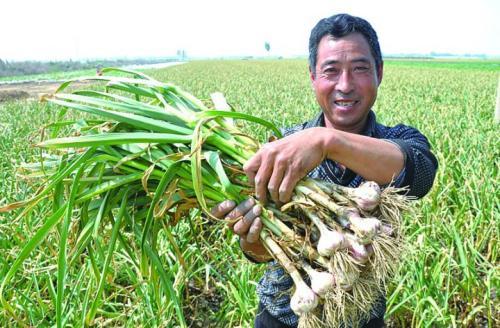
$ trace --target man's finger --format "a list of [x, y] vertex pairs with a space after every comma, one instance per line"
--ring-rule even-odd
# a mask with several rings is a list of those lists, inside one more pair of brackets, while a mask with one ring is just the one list
[[265, 161], [261, 166], [255, 178], [255, 191], [257, 199], [262, 203], [265, 204], [267, 201], [268, 183], [272, 173], [273, 168], [270, 164], [270, 161]]
[[250, 198], [245, 201], [241, 203], [233, 209], [230, 213], [226, 215], [225, 219], [229, 221], [233, 221], [228, 223], [229, 226], [232, 230], [235, 223], [236, 223], [235, 219], [243, 217], [248, 211], [250, 211], [255, 204], [254, 198]]
[[275, 203], [279, 203], [280, 200], [279, 195], [279, 190], [281, 183], [282, 185], [282, 180], [285, 174], [286, 169], [286, 165], [282, 162], [276, 161], [276, 163], [268, 184], [268, 190], [270, 194], [271, 198]]
[[258, 217], [253, 220], [252, 224], [249, 229], [246, 237], [246, 241], [250, 243], [254, 243], [258, 241], [260, 236], [260, 233], [263, 227], [262, 221], [261, 221], [260, 217]]
[[292, 175], [292, 170], [289, 168], [283, 179], [280, 187], [279, 188], [279, 201], [282, 203], [287, 203], [291, 198], [294, 189], [297, 183], [301, 177], [299, 175], [293, 174]]
[[225, 215], [231, 211], [236, 205], [235, 201], [230, 200], [226, 200], [218, 204], [211, 210], [211, 214], [218, 218], [222, 219]]
[[236, 234], [240, 236], [243, 236], [247, 234], [249, 229], [255, 218], [259, 216], [261, 213], [261, 208], [259, 205], [255, 205], [252, 209], [245, 214], [244, 217], [235, 224], [233, 229]]
[[256, 154], [251, 158], [243, 165], [243, 169], [248, 178], [249, 183], [253, 186], [255, 185], [255, 177], [260, 166], [261, 159], [259, 154]]

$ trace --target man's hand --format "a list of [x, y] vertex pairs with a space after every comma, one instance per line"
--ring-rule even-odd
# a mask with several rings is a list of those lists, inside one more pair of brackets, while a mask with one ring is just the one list
[[286, 137], [264, 145], [252, 158], [245, 163], [244, 170], [250, 181], [255, 187], [256, 196], [264, 204], [267, 200], [267, 192], [269, 191], [272, 200], [278, 204], [288, 202], [292, 195], [293, 190], [298, 181], [303, 178], [306, 174], [320, 164], [326, 158], [325, 143], [325, 128], [318, 127], [301, 131]]
[[266, 203], [268, 190], [273, 201], [278, 204], [288, 202], [298, 181], [328, 158], [359, 174], [366, 180], [374, 181], [381, 185], [389, 183], [400, 173], [404, 166], [405, 160], [404, 155], [400, 147], [393, 143], [388, 141], [323, 127], [315, 127], [298, 132], [286, 137], [264, 145], [244, 166], [244, 170], [249, 179], [250, 183], [254, 184], [257, 198], [263, 203]]
[[260, 240], [260, 233], [263, 227], [262, 221], [259, 217], [261, 213], [261, 207], [255, 203], [254, 199], [250, 198], [236, 206], [235, 201], [227, 200], [220, 203], [212, 209], [211, 213], [218, 218], [224, 218], [228, 221], [228, 225], [231, 230], [240, 237], [240, 245], [243, 251], [257, 262], [264, 262], [269, 261], [271, 257], [263, 245]]

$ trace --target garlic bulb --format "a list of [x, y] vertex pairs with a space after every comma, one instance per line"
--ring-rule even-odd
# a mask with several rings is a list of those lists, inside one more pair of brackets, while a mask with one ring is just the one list
[[352, 257], [362, 264], [366, 263], [370, 257], [373, 252], [373, 249], [371, 245], [364, 245], [358, 242], [354, 236], [349, 236], [349, 238], [347, 238], [349, 246], [348, 247], [350, 253]]
[[341, 232], [334, 230], [330, 230], [317, 214], [311, 210], [307, 209], [304, 212], [319, 230], [320, 234], [317, 247], [318, 253], [322, 256], [328, 257], [332, 255], [336, 251], [341, 248], [346, 247], [346, 243], [343, 235]]
[[311, 288], [315, 293], [321, 297], [325, 296], [328, 291], [332, 290], [335, 286], [335, 278], [331, 273], [323, 271], [318, 271], [313, 268], [307, 263], [304, 261], [302, 265], [303, 269], [307, 272], [311, 282]]
[[300, 283], [295, 282], [296, 289], [291, 299], [290, 305], [295, 314], [300, 316], [309, 312], [316, 308], [318, 304], [318, 297], [311, 288], [309, 288], [305, 282], [301, 281]]
[[376, 234], [380, 231], [382, 223], [379, 219], [371, 217], [367, 218], [363, 218], [359, 216], [359, 213], [351, 211], [348, 216], [352, 230], [360, 237], [360, 241], [364, 243], [368, 243], [372, 241]]
[[357, 204], [359, 208], [365, 211], [370, 211], [374, 209], [379, 205], [380, 201], [381, 192], [380, 188], [378, 184], [372, 181], [368, 181], [361, 184], [359, 187], [351, 189], [350, 194], [351, 199]]
[[345, 239], [342, 233], [335, 230], [332, 231], [325, 227], [321, 232], [321, 236], [318, 242], [317, 248], [318, 252], [321, 256], [325, 256], [327, 257], [333, 255], [333, 253], [339, 249], [344, 248], [346, 243], [345, 244]]

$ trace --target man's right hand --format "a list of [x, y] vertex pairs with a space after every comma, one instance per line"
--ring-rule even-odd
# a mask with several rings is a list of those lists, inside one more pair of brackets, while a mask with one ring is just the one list
[[240, 246], [245, 253], [257, 262], [266, 262], [272, 259], [259, 238], [263, 225], [260, 216], [262, 208], [256, 204], [254, 198], [250, 198], [236, 206], [236, 202], [229, 200], [223, 201], [214, 207], [211, 212], [213, 215], [221, 219], [224, 218], [228, 221], [228, 227], [236, 234], [240, 237]]

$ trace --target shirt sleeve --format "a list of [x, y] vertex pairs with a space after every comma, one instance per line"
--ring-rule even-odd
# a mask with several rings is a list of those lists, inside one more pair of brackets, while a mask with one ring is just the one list
[[404, 168], [395, 182], [395, 187], [400, 187], [409, 186], [409, 191], [408, 195], [420, 198], [426, 195], [432, 187], [438, 167], [438, 162], [431, 150], [430, 144], [424, 135], [414, 128], [402, 125], [392, 128], [399, 132], [393, 137], [387, 137], [388, 141], [392, 142], [400, 147], [404, 155], [405, 159]]

